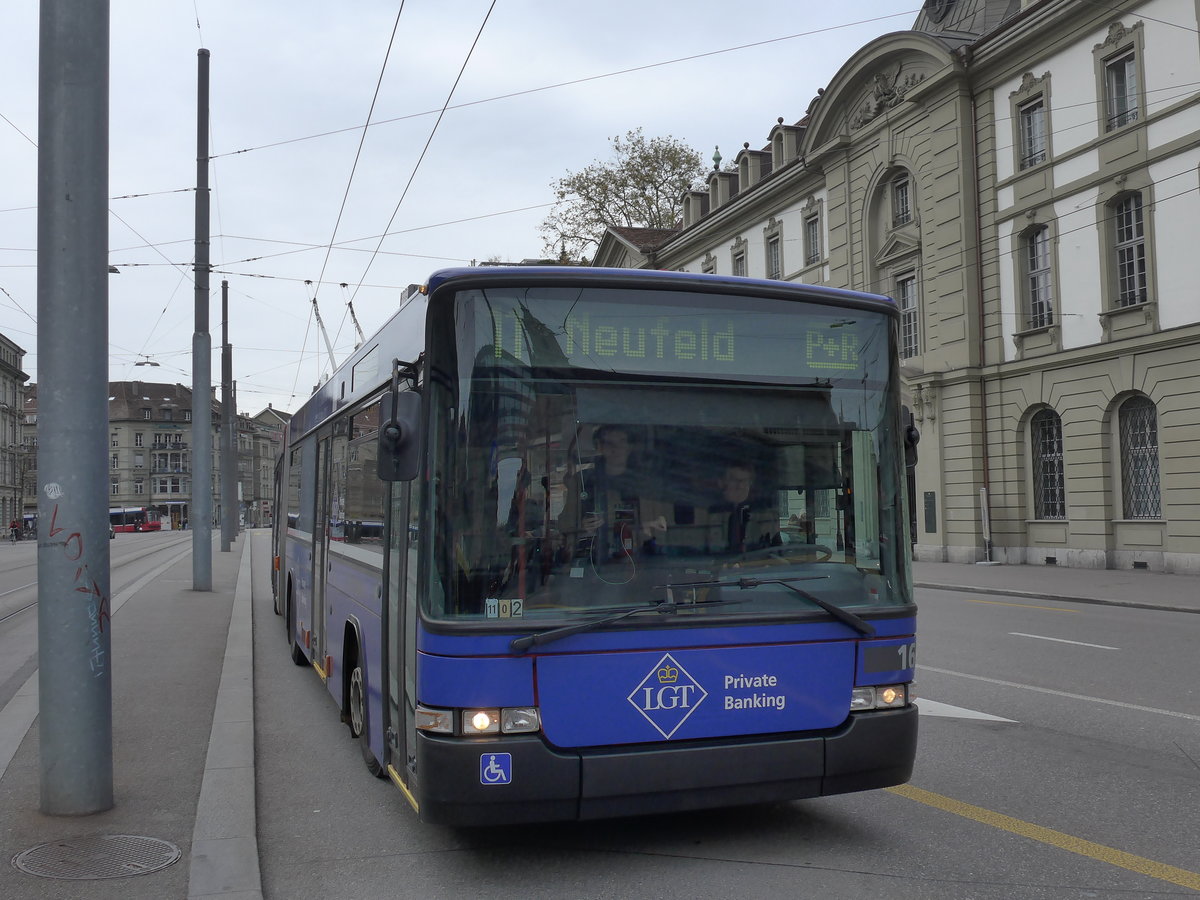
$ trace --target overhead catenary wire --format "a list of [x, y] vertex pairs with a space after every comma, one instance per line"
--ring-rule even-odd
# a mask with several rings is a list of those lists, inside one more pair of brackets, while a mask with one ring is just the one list
[[492, 0], [451, 88], [426, 141], [392, 213], [381, 237], [367, 264], [359, 281], [351, 295], [351, 300], [353, 300], [366, 277], [400, 208], [403, 203], [427, 153], [439, 126], [458, 86], [496, 4], [496, 0]]
[[[316, 281], [318, 286], [322, 283], [345, 209], [360, 159], [367, 134], [379, 95], [395, 40], [396, 35], [406, 0], [401, 0], [394, 22], [367, 115], [360, 137], [329, 242], [325, 247], [325, 254], [319, 275]], [[318, 306], [315, 292], [312, 301], [315, 310]]]
[[[428, 110], [377, 121], [376, 125], [389, 124], [435, 114], [441, 115], [448, 109], [460, 109], [625, 75], [783, 42], [876, 23], [894, 18], [915, 16], [920, 10], [912, 9], [807, 31], [689, 55], [555, 83], [447, 106], [439, 110]], [[236, 155], [356, 131], [360, 126], [351, 126], [226, 152], [220, 155]]]

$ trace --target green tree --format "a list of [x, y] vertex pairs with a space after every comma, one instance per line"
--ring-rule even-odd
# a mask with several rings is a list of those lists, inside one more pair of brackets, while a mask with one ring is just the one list
[[607, 161], [598, 160], [579, 172], [569, 174], [551, 183], [555, 196], [555, 206], [540, 226], [547, 255], [582, 258], [597, 247], [605, 229], [611, 226], [662, 228], [676, 227], [682, 214], [682, 194], [695, 182], [705, 177], [705, 169], [699, 153], [670, 136], [647, 139], [640, 128], [610, 139], [613, 156]]

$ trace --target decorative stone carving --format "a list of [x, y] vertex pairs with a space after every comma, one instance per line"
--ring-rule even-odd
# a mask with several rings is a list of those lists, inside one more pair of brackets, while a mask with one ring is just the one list
[[937, 386], [931, 385], [918, 385], [913, 388], [912, 394], [914, 419], [919, 423], [936, 421], [937, 415], [936, 409], [937, 391]]
[[1026, 71], [1023, 75], [1019, 87], [1014, 91], [1010, 93], [1010, 97], [1019, 97], [1036, 93], [1041, 91], [1046, 81], [1049, 77], [1049, 72], [1043, 73], [1042, 77], [1037, 77], [1030, 71]]
[[1126, 42], [1132, 32], [1121, 22], [1117, 21], [1110, 24], [1108, 33], [1104, 42], [1096, 46], [1094, 49], [1101, 49], [1109, 46], [1118, 47]]
[[885, 111], [896, 107], [902, 102], [909, 91], [924, 80], [926, 74], [919, 72], [911, 72], [901, 77], [905, 65], [901, 62], [892, 76], [882, 72], [876, 73], [873, 77], [870, 91], [860, 103], [848, 122], [851, 131], [861, 128], [872, 121]]

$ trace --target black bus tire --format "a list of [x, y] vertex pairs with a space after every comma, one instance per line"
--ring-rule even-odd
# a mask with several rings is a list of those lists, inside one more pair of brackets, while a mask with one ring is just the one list
[[292, 661], [298, 666], [307, 666], [309, 662], [303, 650], [295, 639], [293, 623], [293, 610], [290, 593], [290, 585], [287, 606], [286, 624], [287, 632], [287, 638], [289, 642]]
[[358, 739], [362, 756], [367, 769], [376, 778], [385, 778], [386, 774], [383, 767], [375, 757], [370, 747], [367, 725], [366, 694], [365, 673], [360, 662], [356, 660], [349, 679], [348, 700], [349, 711], [348, 722], [352, 736]]

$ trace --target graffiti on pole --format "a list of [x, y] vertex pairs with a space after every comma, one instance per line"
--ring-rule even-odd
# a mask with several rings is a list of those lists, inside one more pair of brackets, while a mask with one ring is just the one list
[[[58, 524], [59, 507], [56, 502], [52, 512], [45, 546], [60, 546], [67, 561], [76, 564], [73, 581], [74, 591], [88, 596], [86, 611], [89, 619], [88, 642], [89, 664], [94, 677], [101, 677], [107, 670], [107, 654], [102, 636], [110, 620], [110, 606], [109, 597], [89, 571], [86, 562], [81, 562], [84, 552], [84, 541], [81, 531], [72, 531], [63, 538], [55, 539], [68, 530], [68, 526]], [[52, 500], [62, 496], [61, 486], [49, 483], [44, 490]]]

